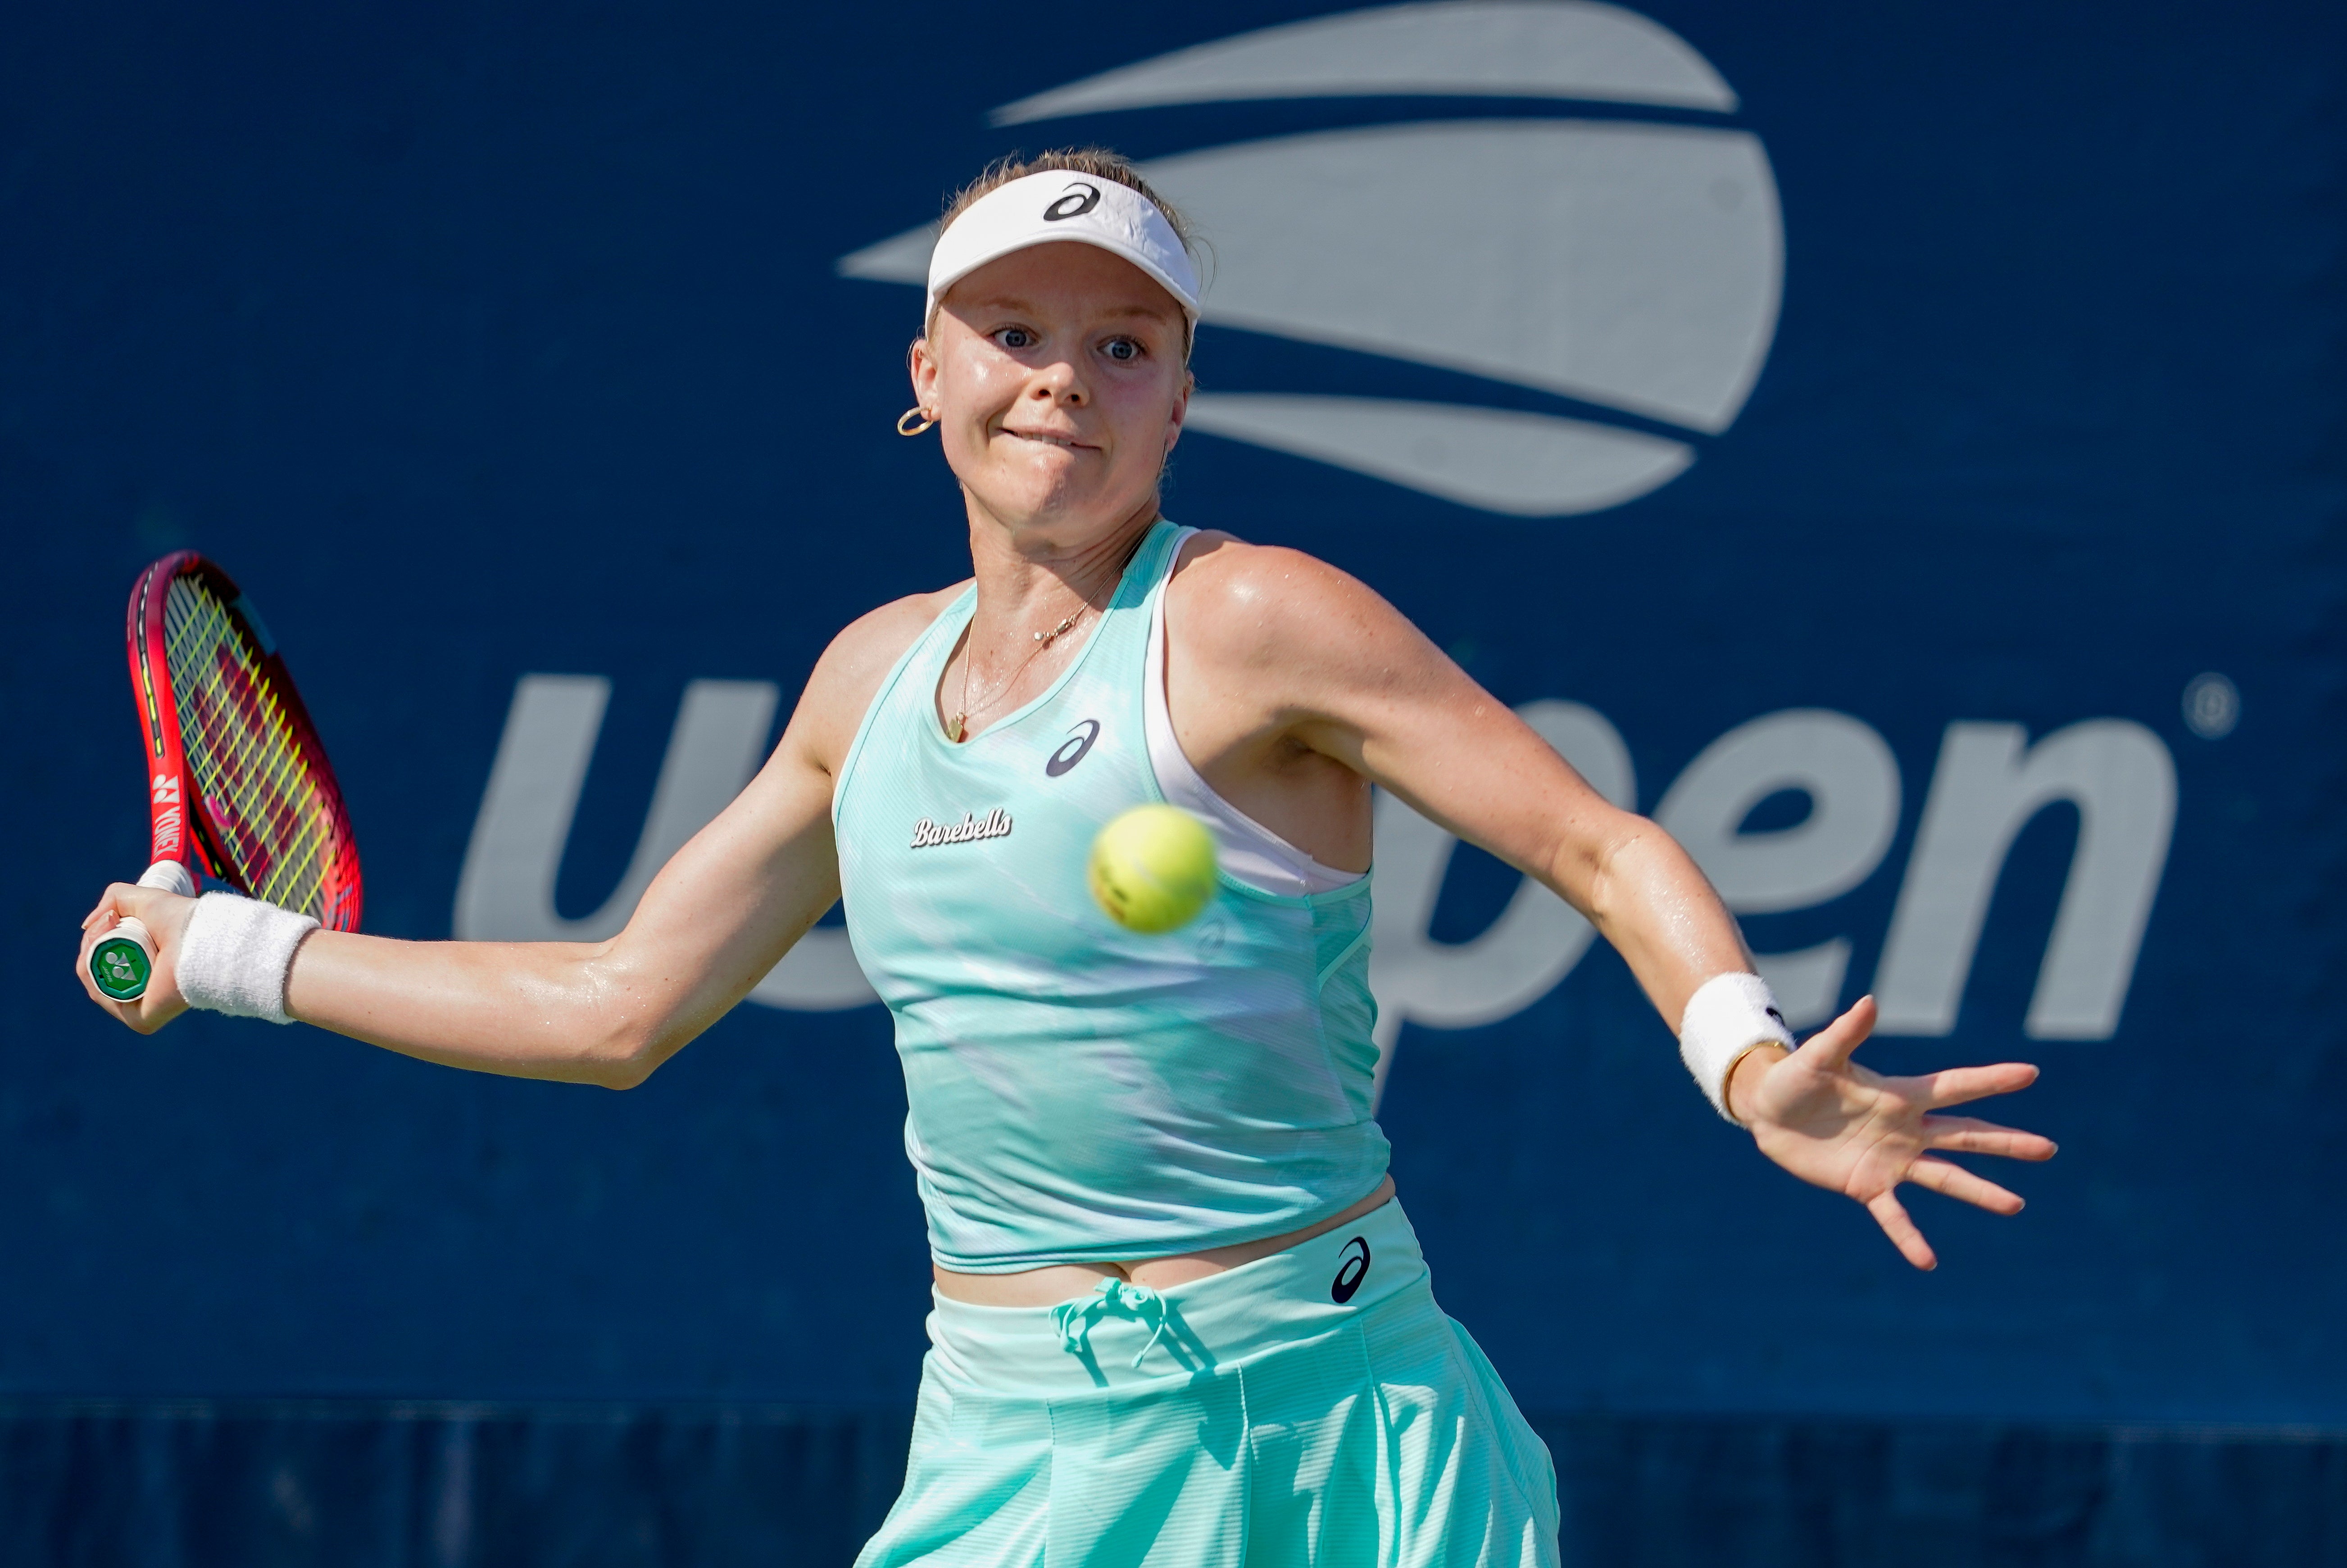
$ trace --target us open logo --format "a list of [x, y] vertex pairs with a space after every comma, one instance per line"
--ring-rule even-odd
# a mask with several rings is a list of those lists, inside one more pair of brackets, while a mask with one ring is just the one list
[[[1371, 395], [1340, 384], [1198, 395], [1188, 427], [1358, 472], [1491, 513], [1549, 518], [1614, 507], [1667, 483], [1737, 418], [1767, 357], [1776, 324], [1783, 247], [1773, 175], [1757, 137], [1733, 124], [1737, 96], [1687, 43], [1633, 11], [1566, 0], [1461, 0], [1354, 12], [1207, 43], [1040, 93], [996, 111], [998, 124], [1212, 101], [1486, 97], [1554, 106], [1544, 114], [1359, 126], [1209, 147], [1151, 162], [1147, 176], [1199, 219], [1215, 266], [1204, 319], [1221, 327], [1377, 357], [1400, 379], [1426, 366], [1447, 402]], [[2134, 719], [2081, 713], [2038, 729], [1983, 716], [1947, 722], [1933, 758], [1901, 764], [1882, 734], [1859, 715], [1805, 706], [1758, 713], [1726, 730], [1665, 780], [1638, 780], [1625, 737], [1595, 708], [1539, 696], [1517, 712], [1609, 801], [1652, 815], [1691, 854], [1737, 916], [1823, 910], [1877, 876], [1898, 882], [1887, 928], [1821, 925], [1803, 945], [1753, 955], [1792, 1029], [1814, 1028], [1864, 988], [1878, 997], [1881, 1035], [1952, 1035], [2005, 861], [2027, 825], [2047, 809], [2075, 808], [2081, 825], [2022, 1028], [2030, 1040], [2096, 1041], [2116, 1035], [2177, 822], [2178, 771], [2164, 741]], [[767, 753], [779, 685], [702, 679], [688, 685], [640, 840], [617, 886], [589, 916], [559, 914], [554, 886], [611, 684], [605, 675], [520, 676], [458, 881], [453, 929], [470, 940], [593, 941], [616, 934], [661, 866], [743, 787]], [[1596, 938], [1587, 920], [1529, 877], [1478, 935], [1437, 938], [1434, 917], [1457, 839], [1394, 796], [1376, 802], [1378, 881], [1371, 971], [1380, 1087], [1403, 1027], [1472, 1030], [1515, 1016], [1559, 986]], [[750, 992], [753, 1002], [796, 1009], [851, 1009], [876, 1001], [844, 930], [818, 927]], [[935, 237], [925, 226], [844, 258], [846, 275], [921, 285]], [[2186, 689], [2183, 716], [2197, 736], [2215, 742], [2239, 721], [2240, 693], [2212, 671]], [[1095, 733], [1086, 720], [1033, 764], [1053, 777], [1081, 764]], [[1783, 792], [1807, 797], [1809, 815], [1790, 826], [1753, 829], [1747, 815]], [[978, 843], [979, 817], [928, 827], [944, 843]], [[159, 819], [157, 859], [176, 851], [179, 820]], [[1917, 832], [1901, 839], [1901, 804], [1921, 793]], [[1071, 179], [1055, 203], [1097, 188]]]
[[[1208, 42], [1036, 94], [995, 110], [998, 126], [1202, 102], [1355, 97], [1501, 97], [1557, 104], [1542, 118], [1421, 119], [1245, 140], [1153, 160], [1143, 172], [1197, 222], [1213, 252], [1204, 323], [1459, 373], [1506, 388], [1508, 407], [1476, 403], [1471, 389], [1443, 402], [1359, 395], [1340, 385], [1195, 395], [1186, 428], [1332, 465], [1491, 513], [1547, 518], [1599, 511], [1650, 492], [1683, 473], [1740, 412], [1768, 356], [1778, 318], [1784, 245], [1774, 176], [1758, 138], [1734, 124], [1737, 96], [1687, 42], [1635, 11], [1568, 0], [1462, 0], [1356, 11]], [[841, 258], [837, 270], [850, 277], [923, 285], [936, 231], [926, 224]], [[1604, 118], [1570, 114], [1573, 103], [1605, 105]]]

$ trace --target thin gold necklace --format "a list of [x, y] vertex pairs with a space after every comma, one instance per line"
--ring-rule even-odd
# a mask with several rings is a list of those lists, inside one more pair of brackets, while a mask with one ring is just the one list
[[[1009, 689], [1038, 657], [1074, 627], [1091, 607], [1087, 593], [1074, 610], [1048, 630], [1032, 633], [1036, 645], [1006, 679], [995, 684], [974, 704], [969, 698], [969, 683], [974, 663], [974, 643], [966, 642], [964, 650], [964, 672], [961, 707], [947, 720], [945, 729], [949, 740], [959, 744], [966, 737], [969, 718], [986, 710]], [[1143, 528], [1117, 561], [1108, 581], [1112, 585], [1119, 582], [1150, 531]]]
[[964, 653], [965, 663], [961, 708], [947, 720], [946, 732], [950, 741], [958, 743], [966, 738], [968, 719], [989, 707], [1040, 654], [1073, 627], [1090, 607], [1087, 600], [1049, 630], [1033, 633], [1036, 645], [1009, 676], [990, 688], [975, 705], [969, 698], [969, 680], [974, 662], [974, 647], [965, 646]]

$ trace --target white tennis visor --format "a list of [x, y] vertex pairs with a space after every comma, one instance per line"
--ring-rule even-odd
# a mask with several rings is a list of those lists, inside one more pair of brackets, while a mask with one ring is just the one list
[[1030, 246], [1056, 242], [1081, 242], [1104, 250], [1134, 265], [1174, 295], [1194, 324], [1199, 316], [1199, 288], [1195, 268], [1171, 223], [1152, 201], [1119, 181], [1065, 171], [1045, 171], [1019, 178], [986, 194], [957, 216], [939, 238], [930, 256], [927, 310], [932, 313], [953, 284], [994, 260]]

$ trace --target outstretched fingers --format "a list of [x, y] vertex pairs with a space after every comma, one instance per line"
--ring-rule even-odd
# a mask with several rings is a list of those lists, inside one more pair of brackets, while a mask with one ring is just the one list
[[2036, 1081], [2040, 1071], [2034, 1064], [2011, 1062], [1988, 1066], [1946, 1070], [1923, 1075], [1921, 1080], [1926, 1109], [1937, 1109], [2025, 1089]]
[[1914, 1161], [1904, 1179], [1932, 1191], [2006, 1216], [2019, 1214], [2024, 1205], [2021, 1197], [1970, 1171], [1945, 1161], [1927, 1156]]
[[1945, 1152], [1999, 1156], [2031, 1161], [2048, 1161], [2058, 1150], [2055, 1142], [2040, 1135], [1973, 1118], [1931, 1115], [1924, 1118], [1921, 1127], [1926, 1147]]
[[1866, 1207], [1888, 1237], [1908, 1261], [1918, 1269], [1929, 1271], [1936, 1268], [1937, 1257], [1906, 1211], [1891, 1191], [1885, 1191], [1867, 1202]]

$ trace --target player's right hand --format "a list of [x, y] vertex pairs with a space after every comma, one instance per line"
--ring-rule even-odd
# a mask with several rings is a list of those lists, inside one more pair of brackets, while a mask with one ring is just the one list
[[[158, 889], [125, 883], [113, 883], [82, 923], [83, 935], [74, 968], [87, 996], [101, 1008], [142, 1035], [154, 1032], [189, 1009], [176, 984], [175, 958], [198, 900]], [[135, 917], [145, 925], [157, 944], [149, 980], [145, 992], [134, 1001], [122, 1001], [108, 998], [97, 989], [89, 968], [90, 952], [125, 917]]]

